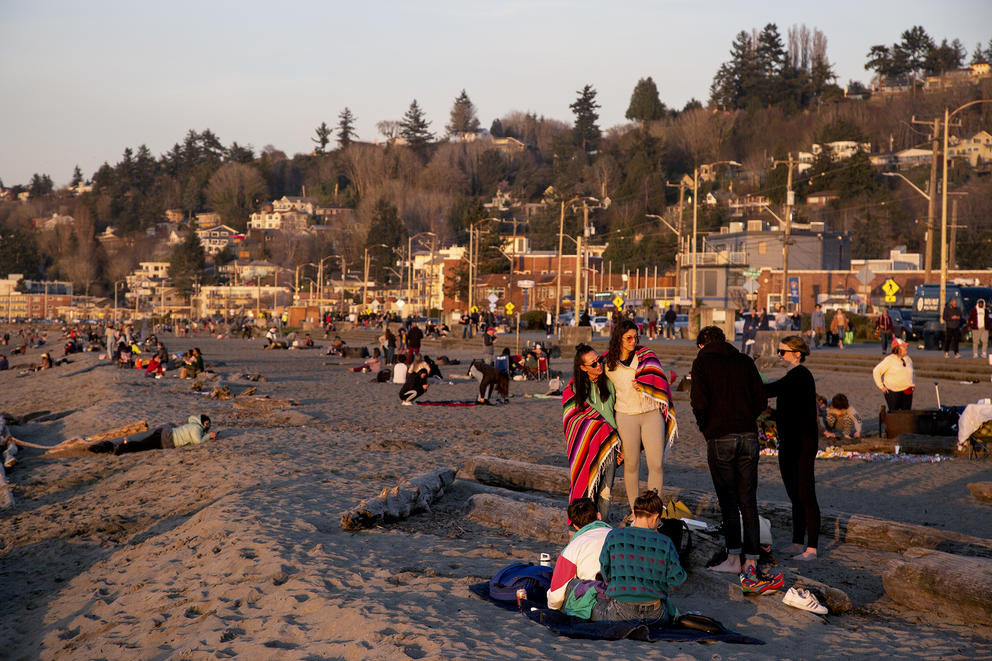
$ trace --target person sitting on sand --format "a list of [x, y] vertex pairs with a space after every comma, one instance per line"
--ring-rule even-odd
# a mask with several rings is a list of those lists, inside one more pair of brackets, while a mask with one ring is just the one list
[[379, 348], [375, 347], [372, 355], [364, 361], [362, 365], [351, 368], [351, 372], [360, 372], [365, 373], [372, 372], [377, 374], [384, 369], [381, 352]]
[[414, 400], [418, 398], [424, 394], [429, 386], [428, 379], [429, 373], [429, 369], [425, 363], [417, 363], [410, 371], [407, 375], [405, 382], [399, 393], [399, 397], [402, 401], [402, 404], [408, 406], [412, 405]]
[[303, 346], [310, 348], [315, 347], [314, 342], [310, 333], [306, 333]]
[[861, 437], [862, 423], [862, 418], [854, 407], [850, 405], [847, 397], [842, 393], [838, 393], [832, 399], [826, 413], [824, 437], [835, 438], [840, 434], [846, 439]]
[[0, 354], [0, 371], [9, 370], [9, 363], [7, 358], [5, 354]]
[[157, 347], [156, 352], [150, 361], [145, 372], [146, 376], [151, 377], [160, 377], [164, 373], [169, 360], [169, 356], [167, 350], [162, 342], [157, 342]]
[[602, 576], [606, 583], [605, 598], [597, 600], [592, 610], [591, 620], [637, 622], [644, 624], [667, 624], [679, 611], [668, 602], [669, 591], [682, 585], [688, 578], [681, 564], [676, 550], [670, 538], [656, 530], [664, 506], [656, 490], [645, 490], [634, 501], [634, 519], [629, 527], [610, 530], [605, 539], [599, 558]]
[[210, 432], [211, 422], [209, 416], [204, 414], [198, 416], [194, 415], [189, 417], [186, 424], [178, 426], [166, 425], [144, 432], [119, 439], [107, 440], [89, 446], [88, 451], [96, 453], [111, 453], [118, 455], [148, 450], [176, 448], [188, 445], [197, 445], [208, 439], [216, 439], [216, 432]]
[[184, 356], [183, 360], [184, 366], [180, 369], [179, 378], [184, 379], [188, 378], [192, 379], [204, 371], [205, 367], [199, 348], [193, 348]]
[[606, 585], [596, 577], [601, 571], [600, 554], [607, 535], [612, 529], [608, 524], [602, 521], [595, 502], [586, 496], [572, 501], [567, 510], [572, 527], [577, 531], [556, 560], [547, 599], [549, 608], [562, 611], [568, 615], [589, 619], [597, 600], [597, 593], [605, 591]]
[[326, 355], [332, 355], [343, 356], [346, 344], [339, 335], [335, 335], [335, 336], [331, 343]]

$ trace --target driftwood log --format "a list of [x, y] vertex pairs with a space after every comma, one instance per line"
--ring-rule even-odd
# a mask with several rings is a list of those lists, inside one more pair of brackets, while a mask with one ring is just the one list
[[831, 614], [840, 614], [848, 612], [852, 609], [852, 603], [849, 596], [842, 590], [804, 576], [796, 576], [795, 583], [796, 587], [804, 587], [811, 590], [828, 609]]
[[[0, 415], [0, 449], [4, 450], [4, 460], [0, 467], [0, 509], [8, 508], [14, 504], [14, 499], [11, 486], [7, 479], [5, 467], [11, 467], [15, 461], [14, 457], [17, 447], [11, 434], [10, 434], [4, 417]], [[8, 463], [8, 452], [13, 452], [10, 456], [10, 463]]]
[[976, 498], [982, 500], [992, 502], [992, 482], [978, 482], [974, 483], [969, 483], [967, 487], [972, 495]]
[[941, 616], [973, 626], [987, 626], [992, 620], [992, 560], [984, 558], [965, 557], [927, 549], [914, 548], [905, 552], [902, 560], [894, 563], [888, 571], [883, 574], [883, 583], [886, 593], [895, 601], [912, 609], [939, 612]]
[[273, 399], [266, 396], [255, 396], [251, 397], [237, 397], [232, 400], [234, 408], [250, 410], [269, 410], [277, 408], [287, 408], [297, 406], [297, 402], [293, 400], [285, 400]]
[[[931, 548], [953, 553], [992, 558], [992, 540], [924, 526], [890, 521], [867, 516], [821, 509], [822, 533], [843, 542], [856, 544], [873, 549], [901, 552], [913, 547]], [[567, 493], [568, 483], [567, 470], [559, 467], [531, 464], [485, 456], [478, 456], [469, 460], [458, 475], [505, 488], [524, 490], [529, 489], [562, 494]], [[665, 501], [677, 498], [683, 501], [695, 515], [721, 520], [719, 504], [714, 493], [700, 490], [665, 487], [660, 494]], [[792, 512], [790, 503], [759, 501], [759, 512], [777, 526], [790, 529]], [[614, 480], [613, 499], [626, 500], [623, 480]]]
[[903, 433], [894, 438], [878, 438], [866, 439], [853, 443], [846, 443], [840, 446], [843, 450], [865, 452], [880, 452], [893, 453], [897, 444], [900, 448], [900, 453], [907, 454], [939, 454], [944, 455], [967, 454], [958, 450], [956, 436], [933, 436], [911, 433]]
[[569, 478], [567, 470], [559, 467], [535, 464], [483, 455], [471, 458], [465, 463], [457, 475], [461, 478], [472, 479], [487, 484], [517, 490], [531, 490], [559, 494], [569, 492]]
[[476, 494], [468, 500], [468, 517], [485, 525], [503, 528], [525, 537], [546, 540], [561, 545], [567, 544], [573, 534], [568, 527], [566, 514], [563, 507], [550, 507], [531, 502], [523, 502], [492, 494]]
[[341, 517], [341, 526], [343, 530], [354, 531], [371, 527], [380, 522], [387, 522], [403, 519], [416, 512], [429, 510], [431, 503], [444, 493], [445, 488], [454, 481], [455, 473], [454, 469], [444, 468], [403, 481], [391, 489], [385, 489], [376, 497], [362, 501], [354, 508], [343, 513]]

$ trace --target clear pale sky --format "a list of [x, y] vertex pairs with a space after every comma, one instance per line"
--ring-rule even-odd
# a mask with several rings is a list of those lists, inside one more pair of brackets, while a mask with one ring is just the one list
[[970, 54], [977, 42], [987, 45], [992, 33], [992, 1], [842, 0], [811, 2], [696, 0], [524, 0], [387, 2], [187, 0], [72, 3], [60, 0], [0, 0], [0, 178], [5, 186], [28, 182], [34, 172], [50, 174], [58, 186], [67, 184], [77, 163], [88, 179], [103, 161], [117, 162], [125, 148], [146, 144], [157, 157], [182, 139], [188, 129], [211, 129], [225, 143], [251, 144], [257, 152], [269, 143], [289, 154], [311, 151], [314, 129], [322, 120], [333, 126], [345, 105], [356, 115], [359, 140], [375, 140], [378, 120], [400, 119], [414, 97], [425, 111], [435, 133], [442, 135], [454, 97], [466, 88], [483, 126], [514, 109], [571, 122], [570, 104], [586, 83], [598, 89], [602, 129], [621, 124], [636, 80], [652, 75], [666, 104], [680, 108], [691, 98], [707, 101], [711, 81], [737, 32], [776, 22], [784, 41], [789, 26], [804, 23], [824, 31], [839, 83], [871, 78], [863, 67], [870, 46], [896, 42], [904, 29], [921, 24], [935, 40], [960, 38]]

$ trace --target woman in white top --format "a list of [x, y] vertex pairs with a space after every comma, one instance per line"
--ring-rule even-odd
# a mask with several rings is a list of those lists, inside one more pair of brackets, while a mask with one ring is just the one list
[[875, 384], [883, 393], [889, 411], [904, 410], [910, 410], [912, 406], [912, 400], [914, 388], [914, 377], [912, 360], [908, 356], [908, 343], [898, 338], [894, 338], [892, 342], [892, 352], [873, 368], [873, 376]]
[[635, 380], [638, 363], [648, 354], [657, 361], [653, 353], [645, 349], [638, 351], [638, 329], [635, 323], [629, 319], [622, 319], [614, 326], [606, 359], [606, 374], [616, 389], [615, 414], [624, 460], [624, 479], [626, 492], [632, 513], [635, 499], [640, 492], [639, 483], [639, 468], [641, 449], [643, 447], [648, 467], [648, 489], [656, 489], [660, 494], [663, 484], [664, 425], [659, 402], [647, 395]]

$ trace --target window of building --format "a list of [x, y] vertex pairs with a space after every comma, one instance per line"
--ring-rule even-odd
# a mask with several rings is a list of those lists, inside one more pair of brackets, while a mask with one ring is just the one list
[[[758, 242], [757, 247], [757, 251], [759, 255], [765, 255], [767, 252], [767, 241], [762, 240]], [[809, 202], [813, 203], [815, 198], [811, 198]]]
[[713, 297], [717, 296], [717, 277], [718, 275], [716, 271], [703, 271], [703, 296], [708, 297]]

